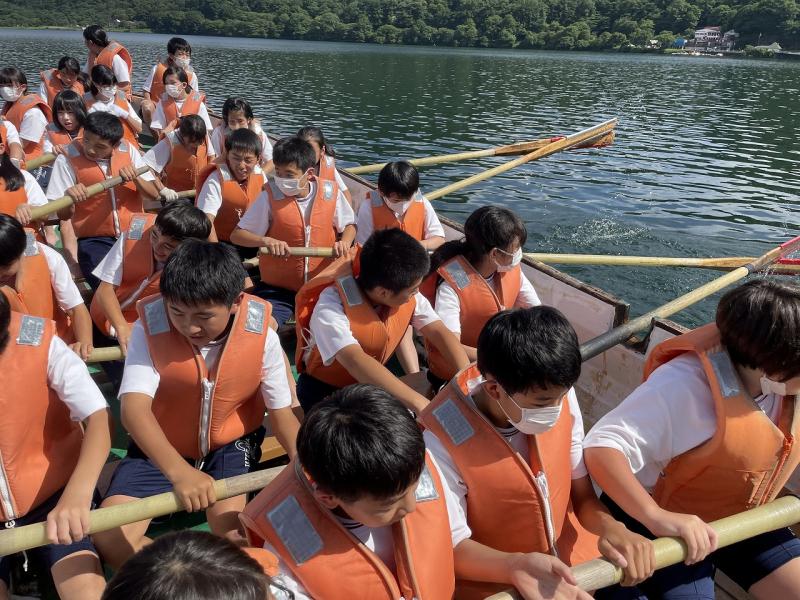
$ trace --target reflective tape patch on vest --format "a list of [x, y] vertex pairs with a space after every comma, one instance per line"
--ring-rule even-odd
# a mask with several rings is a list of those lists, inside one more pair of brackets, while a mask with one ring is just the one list
[[733, 364], [728, 353], [722, 349], [713, 353], [709, 353], [707, 356], [718, 380], [721, 394], [725, 398], [729, 398], [738, 396], [742, 394], [738, 377]]
[[39, 254], [39, 248], [35, 238], [35, 234], [30, 231], [26, 231], [26, 245], [24, 253], [25, 257], [35, 256]]
[[361, 305], [364, 302], [359, 288], [353, 276], [345, 276], [337, 280], [337, 284], [344, 293], [348, 305], [352, 307]]
[[475, 432], [473, 428], [455, 404], [454, 400], [450, 399], [444, 402], [438, 407], [432, 411], [434, 416], [446, 433], [454, 445], [460, 445], [474, 436]]
[[468, 275], [461, 264], [457, 261], [452, 261], [444, 267], [445, 270], [452, 279], [459, 289], [464, 289], [470, 285], [470, 280]]
[[164, 304], [163, 298], [159, 298], [145, 305], [144, 309], [146, 326], [150, 335], [156, 335], [169, 332], [170, 328], [168, 319]]
[[333, 199], [334, 187], [333, 182], [327, 181], [323, 181], [323, 200], [329, 201]]
[[131, 219], [131, 221], [128, 233], [128, 240], [141, 240], [147, 223], [147, 217], [143, 216], [136, 216]]
[[425, 502], [439, 499], [439, 495], [433, 480], [433, 478], [426, 463], [424, 467], [418, 482], [415, 492], [415, 498], [416, 502]]
[[253, 300], [248, 300], [246, 320], [245, 321], [244, 330], [252, 333], [261, 334], [263, 331], [265, 320], [265, 305]]
[[18, 345], [33, 346], [39, 346], [42, 341], [45, 325], [45, 319], [40, 317], [36, 317], [28, 315], [24, 315], [21, 320], [19, 334], [16, 341]]
[[273, 509], [267, 513], [267, 519], [276, 532], [279, 538], [289, 551], [297, 565], [304, 564], [323, 549], [322, 539], [302, 509], [294, 495], [290, 495]]

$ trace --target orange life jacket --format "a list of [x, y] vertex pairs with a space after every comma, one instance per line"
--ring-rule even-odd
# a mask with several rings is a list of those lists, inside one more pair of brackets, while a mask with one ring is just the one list
[[181, 108], [179, 109], [175, 100], [165, 93], [162, 94], [159, 101], [165, 116], [165, 123], [162, 132], [166, 132], [171, 131], [176, 128], [179, 117], [190, 115], [197, 115], [205, 99], [205, 94], [198, 91], [192, 91], [187, 95]]
[[[0, 115], [0, 143], [7, 147], [8, 145], [8, 140], [7, 129], [5, 123], [5, 119]], [[8, 152], [8, 149], [5, 150]]]
[[54, 124], [56, 123], [49, 123], [46, 129], [45, 134], [48, 139], [53, 146], [61, 145], [65, 146], [77, 139], [82, 139], [83, 135], [83, 131], [82, 127], [74, 138], [67, 132]]
[[[131, 55], [127, 49], [117, 42], [112, 40], [107, 46], [103, 48], [94, 60], [89, 60], [88, 69], [91, 72], [92, 67], [96, 65], [103, 65], [113, 71], [113, 60], [114, 56], [119, 55], [124, 61], [128, 68], [129, 75], [132, 76], [133, 70], [133, 65]], [[126, 98], [130, 100], [132, 92], [132, 80], [125, 93]]]
[[[562, 397], [561, 415], [553, 428], [544, 434], [527, 436], [530, 460], [526, 463], [468, 398], [472, 384], [480, 379], [480, 373], [474, 364], [453, 378], [418, 417], [423, 425], [439, 439], [457, 467], [467, 487], [467, 520], [472, 533], [471, 539], [503, 552], [534, 552], [555, 554], [568, 564], [574, 564], [598, 557], [597, 538], [578, 523], [570, 502], [571, 482], [570, 453], [574, 418], [571, 413], [567, 396]], [[491, 595], [507, 586], [467, 581], [457, 581], [457, 597], [478, 600]]]
[[783, 397], [778, 426], [759, 409], [743, 386], [728, 353], [722, 345], [716, 325], [712, 323], [661, 343], [652, 351], [645, 365], [644, 374], [645, 381], [656, 368], [685, 353], [694, 353], [699, 357], [710, 386], [715, 408], [717, 427], [713, 437], [699, 446], [673, 458], [664, 470], [652, 493], [659, 506], [669, 511], [693, 514], [708, 522], [770, 502], [777, 496], [800, 462], [800, 446], [794, 442], [800, 431], [800, 407], [794, 396]]
[[[158, 293], [161, 270], [157, 270], [150, 237], [152, 228], [156, 218], [156, 214], [136, 214], [131, 217], [130, 224], [124, 239], [122, 270], [122, 281], [115, 291], [116, 296], [125, 319], [131, 326], [138, 318], [136, 303], [139, 298], [144, 298]], [[105, 335], [110, 335], [111, 325], [95, 293], [90, 306], [90, 313], [95, 324]]]
[[276, 577], [280, 574], [278, 558], [275, 555], [263, 548], [245, 547], [241, 549], [259, 564], [268, 577]]
[[245, 293], [213, 372], [209, 372], [200, 351], [173, 327], [168, 317], [162, 296], [158, 295], [140, 300], [137, 305], [138, 314], [143, 324], [151, 359], [161, 378], [151, 407], [155, 417], [172, 446], [185, 458], [200, 459], [210, 452], [256, 430], [264, 419], [265, 407], [260, 391], [262, 360], [271, 314], [271, 304]]
[[0, 513], [3, 521], [18, 519], [40, 505], [66, 485], [78, 461], [82, 440], [82, 430], [80, 424], [72, 420], [67, 406], [49, 386], [47, 373], [50, 344], [55, 332], [53, 323], [47, 319], [11, 312], [9, 344], [0, 356], [0, 370], [3, 374], [3, 384], [0, 388], [0, 406], [5, 419], [0, 438], [0, 487], [6, 492], [0, 495]]
[[336, 181], [336, 169], [334, 157], [323, 154], [322, 155], [319, 162], [319, 167], [318, 178], [323, 180]]
[[[458, 296], [460, 303], [461, 344], [476, 347], [479, 334], [488, 320], [499, 311], [513, 307], [519, 294], [522, 274], [519, 266], [508, 272], [496, 272], [493, 279], [494, 286], [490, 285], [472, 266], [463, 256], [456, 256], [441, 266], [429, 279], [434, 281], [437, 277], [447, 282]], [[432, 373], [441, 379], [448, 380], [455, 376], [455, 371], [443, 358], [438, 350], [430, 344], [426, 344], [429, 367]], [[430, 299], [435, 308], [435, 287]]]
[[391, 228], [398, 228], [420, 241], [424, 241], [425, 221], [425, 208], [421, 193], [417, 192], [412, 199], [404, 215], [399, 219], [383, 200], [377, 190], [368, 192], [368, 198], [371, 203], [371, 209], [374, 231]]
[[[83, 202], [75, 204], [75, 211], [72, 220], [77, 238], [101, 236], [116, 237], [128, 228], [132, 214], [144, 212], [143, 202], [133, 181], [123, 183], [111, 189], [93, 196]], [[106, 177], [98, 163], [85, 157], [81, 140], [74, 140], [65, 150], [65, 154], [75, 174], [77, 181], [87, 186], [104, 181]], [[113, 151], [111, 156], [108, 177], [117, 176], [121, 168], [132, 163], [128, 143], [123, 139]]]
[[[330, 247], [334, 245], [337, 237], [334, 225], [334, 219], [339, 189], [335, 182], [318, 180], [315, 184], [316, 192], [312, 202], [310, 222], [306, 224], [299, 205], [294, 196], [285, 196], [271, 180], [264, 188], [270, 208], [271, 223], [265, 235], [287, 242], [290, 247]], [[314, 277], [331, 263], [331, 259], [311, 257], [277, 257], [259, 254], [259, 268], [262, 282], [297, 292], [306, 281]]]
[[19, 205], [28, 203], [27, 194], [24, 187], [24, 183], [20, 187], [13, 191], [6, 191], [6, 183], [4, 179], [0, 177], [0, 213], [8, 215], [16, 218], [16, 210]]
[[454, 589], [454, 563], [451, 536], [443, 486], [435, 466], [426, 453], [426, 462], [416, 490], [416, 509], [391, 526], [397, 574], [391, 572], [379, 557], [345, 529], [338, 519], [315, 499], [309, 480], [296, 460], [291, 463], [246, 506], [240, 517], [251, 545], [261, 546], [268, 541], [310, 597], [328, 600], [441, 600], [453, 598]]
[[32, 231], [26, 230], [27, 241], [14, 287], [4, 286], [0, 289], [8, 300], [12, 310], [18, 312], [55, 321], [57, 335], [69, 343], [74, 338], [70, 328], [71, 322], [67, 314], [61, 310], [51, 282], [51, 273], [45, 257]]
[[208, 167], [208, 147], [205, 141], [198, 147], [197, 154], [190, 154], [181, 143], [179, 134], [175, 131], [171, 131], [164, 136], [170, 148], [170, 158], [162, 173], [162, 180], [165, 185], [176, 191], [182, 191], [194, 189], [199, 190], [198, 180], [200, 172]]
[[222, 204], [214, 220], [214, 227], [218, 240], [230, 242], [230, 235], [243, 215], [261, 192], [264, 184], [263, 175], [259, 173], [251, 173], [247, 181], [241, 184], [234, 178], [226, 163], [211, 163], [199, 175], [197, 189], [200, 190], [208, 177], [216, 170], [219, 174], [222, 193]]
[[[77, 79], [70, 87], [66, 87], [62, 81], [57, 67], [51, 69], [40, 72], [40, 78], [45, 88], [47, 95], [47, 104], [52, 108], [55, 97], [59, 92], [70, 89], [83, 97], [85, 90], [84, 85]], [[52, 115], [54, 120], [56, 115]]]
[[413, 296], [401, 307], [386, 307], [385, 317], [380, 317], [359, 287], [353, 272], [353, 253], [336, 260], [301, 288], [296, 297], [296, 325], [297, 339], [296, 364], [298, 372], [305, 373], [333, 386], [342, 387], [357, 382], [336, 359], [328, 366], [324, 365], [317, 346], [312, 349], [308, 357], [304, 358], [308, 345], [310, 320], [321, 293], [330, 286], [334, 286], [340, 297], [353, 335], [365, 353], [371, 356], [382, 364], [386, 363], [394, 353], [410, 323], [416, 307], [416, 300]]
[[149, 97], [152, 102], [157, 103], [164, 93], [165, 91], [165, 86], [163, 82], [163, 77], [165, 72], [170, 65], [166, 64], [163, 60], [157, 64], [149, 92]]
[[[18, 131], [20, 131], [25, 114], [29, 111], [38, 108], [44, 115], [48, 121], [52, 121], [52, 112], [50, 106], [37, 94], [25, 94], [12, 104], [7, 102], [3, 109], [3, 116], [15, 126]], [[42, 146], [44, 133], [41, 138], [35, 145], [32, 150], [25, 150], [25, 159], [30, 160], [43, 154]]]
[[[133, 146], [138, 148], [138, 134], [135, 132], [126, 119], [119, 119], [123, 129], [123, 139], [129, 141]], [[116, 94], [114, 102], [117, 106], [126, 111], [130, 111], [131, 107], [125, 92], [118, 90]], [[91, 92], [87, 92], [83, 97], [84, 103], [88, 111], [98, 101]]]

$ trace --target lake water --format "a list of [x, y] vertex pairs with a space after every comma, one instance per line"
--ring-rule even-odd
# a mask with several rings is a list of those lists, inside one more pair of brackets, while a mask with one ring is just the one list
[[[270, 133], [290, 133], [309, 123], [322, 126], [345, 165], [451, 152], [573, 132], [612, 117], [620, 118], [615, 145], [602, 150], [563, 153], [523, 166], [436, 203], [441, 214], [462, 222], [475, 207], [496, 202], [518, 211], [528, 225], [528, 251], [688, 256], [756, 255], [799, 233], [800, 141], [794, 129], [800, 121], [800, 63], [634, 55], [428, 48], [201, 37], [188, 37], [195, 50], [193, 62], [212, 109], [219, 111], [225, 96], [247, 96]], [[562, 267], [565, 271], [629, 300], [636, 316], [717, 276], [711, 271], [614, 267]], [[39, 70], [54, 65], [62, 54], [86, 58], [80, 32], [0, 30], [0, 63], [20, 65], [34, 81]], [[115, 34], [133, 53], [136, 90], [165, 49], [167, 35]], [[423, 189], [435, 189], [508, 159], [487, 159], [427, 168], [422, 172]], [[711, 318], [715, 304], [712, 298], [673, 318], [688, 325]]]

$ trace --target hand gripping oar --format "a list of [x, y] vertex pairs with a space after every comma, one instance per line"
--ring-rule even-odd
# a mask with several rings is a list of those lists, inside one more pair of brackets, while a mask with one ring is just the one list
[[800, 247], [800, 235], [775, 248], [746, 264], [669, 302], [601, 335], [596, 337], [581, 345], [580, 349], [583, 362], [598, 355], [614, 346], [627, 340], [638, 332], [650, 328], [653, 318], [663, 318], [671, 315], [697, 302], [743, 278], [775, 262], [783, 255]]
[[120, 360], [124, 360], [124, 356], [120, 347], [118, 346], [113, 346], [111, 347], [106, 347], [94, 348], [86, 362], [91, 363], [104, 362]]
[[[559, 140], [565, 136], [555, 136], [549, 138], [520, 142], [502, 146], [479, 150], [448, 154], [431, 156], [407, 160], [412, 164], [419, 167], [485, 157], [500, 156], [509, 156], [526, 154]], [[599, 148], [611, 145], [614, 139], [614, 132], [610, 131], [600, 138], [574, 146], [573, 149], [592, 148]], [[356, 175], [378, 172], [387, 164], [386, 162], [358, 166], [345, 169], [348, 173]]]
[[[800, 521], [800, 498], [793, 496], [787, 496], [762, 506], [709, 523], [718, 534], [718, 543], [720, 548], [725, 547], [764, 533], [793, 525]], [[591, 591], [614, 585], [622, 580], [622, 570], [605, 559], [595, 559], [573, 567], [572, 571], [581, 589]], [[685, 561], [688, 554], [686, 544], [680, 538], [668, 537], [653, 540], [657, 570]], [[508, 590], [490, 596], [485, 600], [521, 600], [519, 593], [514, 590]]]
[[[66, 208], [75, 203], [74, 199], [70, 195], [66, 195], [58, 199], [51, 201], [46, 204], [31, 208], [31, 216], [32, 220], [40, 220], [50, 214]], [[123, 179], [119, 176], [115, 176], [87, 187], [87, 196], [90, 197], [123, 183]], [[143, 166], [138, 168], [135, 172], [139, 176], [149, 171], [149, 167]]]
[[[185, 510], [175, 492], [167, 492], [127, 503], [89, 511], [89, 530], [92, 534], [116, 528], [120, 526]], [[51, 543], [46, 536], [46, 521], [29, 525], [7, 529], [0, 531], [0, 556], [5, 556]], [[217, 501], [262, 489], [276, 477], [284, 467], [275, 467], [269, 469], [248, 473], [225, 479], [215, 481], [214, 486]]]

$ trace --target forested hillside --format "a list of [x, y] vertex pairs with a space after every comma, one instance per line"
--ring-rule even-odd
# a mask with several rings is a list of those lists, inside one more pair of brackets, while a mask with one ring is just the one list
[[172, 0], [133, 0], [110, 2], [95, 0], [30, 0], [22, 3], [0, 0], [0, 22], [6, 26], [81, 26], [96, 22], [112, 27], [121, 25], [147, 27], [156, 32], [298, 39], [461, 46], [572, 49], [603, 49], [645, 44], [649, 39], [673, 40], [677, 34], [687, 34], [697, 26], [719, 25], [725, 30], [732, 28], [741, 33], [741, 44], [778, 41], [787, 48], [800, 48], [800, 25], [796, 0]]

